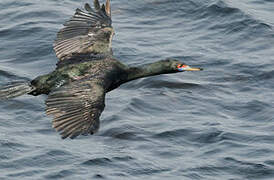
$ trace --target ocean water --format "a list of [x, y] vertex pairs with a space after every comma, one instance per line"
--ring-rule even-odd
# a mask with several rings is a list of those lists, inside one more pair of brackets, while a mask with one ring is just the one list
[[[107, 95], [105, 110], [101, 117], [101, 127], [98, 133], [92, 136], [82, 136], [73, 140], [62, 140], [51, 126], [52, 118], [45, 115], [45, 95], [34, 97], [26, 95], [18, 98], [0, 103], [0, 179], [137, 179], [158, 180], [162, 179], [219, 180], [241, 180], [274, 179], [274, 0], [210, 0], [206, 1], [196, 0], [141, 0], [137, 1], [119, 0], [112, 0], [112, 18], [116, 34], [113, 41], [113, 50], [116, 58], [129, 65], [139, 65], [171, 57], [181, 60], [187, 64], [203, 67], [205, 70], [201, 72], [188, 72], [158, 76], [136, 80], [121, 86]], [[62, 27], [62, 23], [70, 18], [76, 8], [83, 6], [86, 0], [48, 0], [44, 1], [16, 0], [0, 0], [0, 86], [12, 81], [30, 79], [53, 70], [57, 61], [52, 46], [58, 30]]]

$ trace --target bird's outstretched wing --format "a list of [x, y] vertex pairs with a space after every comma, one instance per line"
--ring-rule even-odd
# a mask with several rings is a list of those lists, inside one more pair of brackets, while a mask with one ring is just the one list
[[89, 4], [85, 4], [84, 10], [76, 9], [74, 16], [70, 20], [65, 23], [63, 28], [58, 32], [57, 37], [54, 43], [54, 49], [57, 57], [61, 60], [71, 59], [72, 57], [85, 54], [93, 55], [104, 54], [112, 54], [111, 45], [112, 37], [114, 33], [111, 23], [112, 23], [111, 16], [110, 0], [106, 0], [106, 4], [100, 5], [98, 0], [94, 0], [94, 8], [91, 8]]
[[87, 80], [83, 79], [64, 86], [50, 93], [46, 102], [47, 107], [46, 111], [48, 115], [54, 115], [53, 126], [60, 133], [63, 139], [69, 137], [73, 139], [74, 138], [79, 135], [86, 135], [95, 133], [99, 128], [99, 118], [103, 110], [104, 110], [105, 92], [101, 81], [97, 79]]

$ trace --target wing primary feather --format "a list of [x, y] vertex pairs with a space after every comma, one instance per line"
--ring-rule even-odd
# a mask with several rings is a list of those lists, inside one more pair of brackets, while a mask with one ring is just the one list
[[[64, 57], [71, 54], [72, 56], [73, 53], [77, 53], [80, 49], [80, 47], [79, 47], [75, 44], [77, 43], [73, 44], [68, 48], [63, 50], [60, 50], [60, 52], [56, 53], [59, 57], [59, 55], [62, 57]], [[65, 55], [62, 55], [63, 54]]]
[[97, 15], [96, 12], [92, 12], [86, 13], [80, 9], [78, 9], [80, 8], [76, 9], [76, 11], [74, 15], [75, 16], [82, 15], [80, 16], [85, 16], [91, 18], [94, 16], [98, 18], [99, 18], [101, 17]]
[[86, 122], [84, 121], [79, 121], [75, 120], [77, 121], [67, 123], [65, 126], [63, 126], [59, 127], [58, 132], [65, 131], [67, 132], [73, 129], [74, 129], [74, 130], [79, 128], [80, 127], [82, 128], [78, 130], [82, 130], [83, 128], [86, 124]]
[[80, 10], [76, 12], [74, 16], [78, 16], [79, 15], [84, 16], [90, 18], [96, 17], [96, 18], [100, 19], [101, 17], [96, 13], [90, 12], [89, 14], [84, 12]]
[[76, 119], [73, 119], [73, 120], [62, 122], [64, 123], [59, 123], [53, 126], [58, 132], [60, 132], [64, 130], [65, 129], [70, 129], [72, 127], [77, 125], [78, 124], [84, 123], [80, 121], [81, 122], [77, 122], [80, 120]]
[[79, 14], [75, 14], [70, 20], [76, 19], [80, 19], [89, 21], [91, 19], [96, 18], [98, 17], [86, 16], [88, 15], [83, 15], [83, 13]]
[[73, 48], [78, 45], [77, 43], [71, 44], [73, 43], [69, 44], [63, 43], [65, 44], [61, 44], [55, 47], [57, 48], [54, 48], [55, 50], [60, 51], [64, 51], [69, 48]]
[[79, 136], [82, 132], [82, 129], [81, 128], [82, 124], [77, 124], [77, 125], [70, 129], [67, 129], [63, 131], [60, 133], [63, 139], [64, 139], [70, 136], [70, 134], [71, 136], [73, 132], [75, 132], [79, 131], [80, 132]]
[[102, 14], [106, 14], [106, 9], [104, 3], [101, 8], [101, 11], [104, 13]]
[[77, 27], [80, 27], [84, 25], [82, 24], [86, 25], [86, 23], [89, 27], [93, 25], [90, 24], [95, 23], [96, 23], [97, 20], [94, 18], [87, 19], [83, 18], [75, 17], [76, 18], [72, 18], [71, 21], [70, 19], [68, 23], [73, 24], [73, 23], [77, 23], [79, 26]]
[[78, 16], [74, 17], [68, 21], [70, 22], [68, 23], [78, 23], [89, 24], [87, 23], [92, 22], [92, 19], [91, 21], [92, 18], [89, 18], [77, 17]]
[[[66, 118], [71, 116], [75, 116], [79, 114], [81, 114], [82, 110], [83, 109], [78, 109], [76, 106], [74, 109], [70, 109], [69, 112], [68, 112], [65, 114], [57, 117], [56, 120], [57, 121], [61, 118]], [[66, 111], [68, 110], [67, 108]]]
[[76, 107], [71, 106], [71, 108], [67, 107], [69, 108], [66, 108], [66, 114], [62, 114], [62, 115], [56, 117], [55, 120], [57, 121], [61, 120], [62, 117], [63, 119], [66, 118], [73, 116], [75, 116], [79, 114], [81, 114], [82, 111], [83, 110]]
[[100, 9], [100, 4], [98, 0], [94, 0], [94, 6], [95, 10], [99, 11]]
[[[69, 104], [74, 104], [74, 105], [69, 105], [65, 106], [65, 107], [59, 104], [59, 105], [52, 104], [54, 105], [50, 104], [46, 104], [49, 108], [48, 107], [47, 112], [51, 112], [51, 110], [52, 108], [57, 109], [58, 109], [63, 112], [65, 110], [70, 112], [68, 113], [71, 113], [76, 110], [78, 109], [76, 105], [75, 107], [75, 104], [76, 103], [71, 103]], [[59, 115], [58, 116], [59, 118]]]
[[81, 133], [81, 131], [77, 131], [69, 136], [71, 137], [69, 138], [73, 139], [80, 135]]
[[65, 45], [73, 44], [73, 40], [74, 42], [75, 40], [71, 38], [72, 39], [61, 40], [63, 41], [58, 41], [55, 43], [55, 47], [56, 47], [64, 44]]
[[[62, 58], [67, 56], [68, 55], [73, 53], [77, 53], [79, 51], [80, 47], [79, 47], [74, 44], [73, 43], [71, 47], [66, 49], [67, 50], [59, 50], [61, 51], [56, 53], [57, 56]], [[62, 55], [63, 54], [65, 55]]]
[[66, 28], [65, 28], [57, 34], [58, 36], [63, 35], [64, 35], [64, 33], [72, 31], [76, 31], [76, 32], [81, 30], [82, 31], [84, 32], [85, 29], [85, 32], [88, 32], [88, 29], [85, 27], [68, 27]]
[[67, 47], [70, 46], [79, 45], [77, 39], [76, 41], [72, 39], [70, 41], [66, 42], [63, 41], [59, 42], [55, 45], [55, 48], [56, 50], [60, 50], [60, 47], [62, 49]]
[[[67, 108], [65, 109], [66, 111], [62, 110], [58, 109], [60, 110], [57, 112], [57, 109], [56, 111], [49, 109], [46, 110], [47, 115], [54, 115], [55, 117], [55, 119], [60, 117], [64, 115], [64, 112], [65, 114], [67, 110], [68, 111], [75, 111], [77, 107], [73, 106], [69, 107], [65, 107]], [[54, 109], [61, 108], [59, 107], [54, 107]], [[55, 113], [58, 113], [59, 112], [60, 113], [56, 115]], [[49, 106], [51, 105], [46, 105]]]
[[75, 119], [75, 116], [71, 117], [67, 117], [56, 119], [58, 118], [54, 119], [53, 123], [53, 127], [56, 128], [61, 125], [69, 122], [72, 121], [76, 120], [79, 121], [79, 119]]
[[82, 12], [83, 11], [76, 13], [72, 18], [76, 17], [80, 18], [84, 18], [88, 20], [93, 19], [99, 20], [101, 18], [97, 13], [89, 12], [90, 13]]
[[106, 9], [105, 10], [108, 16], [111, 17], [111, 9], [110, 0], [107, 0], [106, 3]]
[[90, 12], [92, 12], [92, 9], [88, 3], [85, 4], [85, 9]]
[[56, 43], [54, 48], [55, 50], [59, 50], [65, 48], [69, 46], [73, 46], [73, 45], [78, 43], [70, 41], [68, 42], [61, 41], [57, 43]]
[[69, 97], [59, 97], [61, 98], [56, 97], [58, 98], [53, 98], [48, 100], [46, 103], [47, 104], [54, 104], [59, 102], [63, 103], [65, 100], [66, 103], [75, 102], [75, 98]]
[[55, 54], [59, 55], [64, 52], [70, 51], [76, 48], [77, 48], [77, 44], [71, 44], [67, 46], [62, 46], [58, 48], [56, 48], [54, 49], [58, 52]]
[[46, 113], [47, 115], [56, 114], [60, 112], [61, 111], [55, 108], [49, 108], [51, 109], [46, 109]]

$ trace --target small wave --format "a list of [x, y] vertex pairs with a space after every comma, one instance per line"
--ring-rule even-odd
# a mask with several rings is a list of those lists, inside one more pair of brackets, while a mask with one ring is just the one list
[[274, 70], [270, 70], [272, 71], [266, 71], [261, 73], [254, 78], [258, 81], [265, 80], [267, 80], [274, 79]]
[[185, 83], [173, 82], [158, 80], [157, 81], [151, 80], [146, 80], [148, 81], [144, 81], [139, 84], [140, 87], [151, 88], [160, 88], [177, 89], [187, 89], [200, 88], [204, 87], [202, 85], [194, 83]]
[[253, 17], [247, 14], [239, 8], [231, 7], [223, 1], [220, 0], [212, 4], [201, 7], [200, 12], [197, 16], [204, 19], [211, 20], [211, 22], [207, 24], [208, 29], [212, 32], [217, 31], [224, 39], [224, 35], [236, 35], [240, 37], [232, 37], [234, 38], [229, 37], [224, 43], [231, 43], [228, 39], [238, 39], [242, 41], [248, 40], [252, 37], [253, 38], [257, 38], [262, 36], [268, 33], [263, 32], [272, 32], [272, 26]]
[[241, 82], [249, 82], [256, 81], [257, 83], [263, 80], [270, 80], [274, 78], [274, 71], [272, 70], [269, 71], [263, 70], [272, 65], [268, 64], [259, 65], [251, 62], [250, 62], [248, 63], [236, 63], [229, 65], [229, 64], [223, 67], [225, 68], [222, 69], [227, 69], [231, 70], [222, 76], [218, 76], [214, 77], [214, 81], [222, 82], [226, 83]]
[[[223, 145], [227, 147], [225, 148], [229, 148], [242, 147], [240, 148], [246, 147], [246, 143], [261, 142], [267, 143], [271, 143], [272, 140], [273, 142], [273, 137], [266, 136], [262, 135], [252, 135], [244, 133], [227, 132], [219, 130], [215, 128], [209, 128], [211, 129], [201, 131], [201, 130], [190, 128], [186, 129], [180, 129], [169, 131], [165, 131], [152, 136], [154, 138], [163, 140], [165, 139], [169, 141], [169, 142], [176, 141], [177, 143], [198, 145], [207, 144], [218, 143], [219, 145]], [[183, 137], [183, 139], [179, 140], [178, 137]], [[210, 150], [209, 153], [213, 153]]]
[[217, 3], [212, 4], [208, 6], [207, 7], [205, 12], [209, 15], [212, 16], [227, 16], [233, 14], [241, 13], [241, 10], [237, 8], [229, 7], [225, 2], [221, 1], [217, 1]]
[[80, 164], [82, 165], [86, 165], [91, 166], [96, 165], [96, 166], [100, 165], [103, 166], [107, 166], [107, 165], [112, 163], [113, 161], [111, 159], [103, 157], [104, 158], [96, 158], [89, 160], [88, 160]]
[[160, 139], [164, 138], [168, 138], [173, 137], [171, 138], [182, 137], [187, 137], [192, 135], [196, 130], [192, 129], [175, 129], [177, 130], [167, 131], [162, 132], [155, 134], [157, 135], [152, 136], [155, 138], [160, 138]]
[[117, 139], [125, 140], [136, 141], [146, 141], [146, 139], [140, 135], [143, 135], [143, 130], [138, 130], [140, 131], [134, 130], [133, 132], [133, 129], [137, 129], [135, 127], [123, 126], [120, 125], [119, 127], [115, 128], [111, 128], [101, 132], [100, 135], [110, 137]]
[[262, 164], [250, 163], [245, 163], [242, 161], [235, 161], [235, 159], [231, 158], [225, 158], [225, 162], [222, 163], [226, 165], [212, 166], [213, 165], [202, 166], [195, 168], [188, 169], [188, 172], [198, 172], [202, 179], [206, 177], [210, 174], [212, 177], [213, 173], [216, 176], [221, 177], [225, 174], [238, 174], [238, 176], [240, 176], [244, 179], [254, 179], [271, 178], [274, 174], [272, 169], [269, 167]]
[[17, 80], [21, 78], [21, 77], [18, 76], [10, 72], [4, 71], [5, 70], [0, 70], [0, 76], [1, 78], [5, 77], [11, 79], [16, 79]]
[[[186, 144], [194, 144], [198, 145], [205, 144], [216, 143], [222, 141], [222, 134], [223, 132], [214, 128], [210, 130], [201, 132], [200, 130], [192, 129], [194, 128], [191, 128], [187, 129], [180, 129], [169, 131], [167, 131], [154, 135], [154, 138], [166, 139], [169, 141], [176, 141], [177, 143]], [[177, 137], [185, 137], [179, 141], [178, 141]]]
[[232, 7], [229, 7], [224, 1], [218, 0], [218, 1], [210, 4], [206, 3], [205, 4], [201, 4], [197, 10], [196, 11], [195, 15], [196, 15], [195, 19], [203, 19], [214, 18], [214, 21], [211, 22], [213, 23], [220, 19], [225, 19], [228, 17], [239, 16], [243, 13], [240, 9]]
[[243, 19], [225, 22], [211, 25], [209, 29], [212, 30], [219, 30], [223, 33], [229, 35], [239, 33], [241, 33], [245, 31], [249, 33], [250, 34], [254, 34], [256, 33], [270, 30], [272, 27], [266, 24], [250, 18], [248, 17], [244, 19]]
[[45, 175], [44, 178], [49, 179], [63, 179], [74, 174], [74, 171], [72, 170], [62, 170], [57, 172], [52, 171], [54, 172], [49, 172], [48, 175]]
[[170, 171], [170, 169], [166, 168], [162, 168], [152, 167], [150, 168], [144, 168], [134, 169], [128, 170], [130, 175], [136, 176], [137, 175], [151, 175], [164, 173]]
[[26, 7], [31, 5], [34, 3], [21, 1], [16, 1], [16, 4], [15, 2], [11, 0], [11, 1], [3, 3], [2, 6], [3, 9], [11, 8], [12, 9], [16, 8], [20, 7], [18, 8], [22, 7]]
[[271, 166], [274, 166], [274, 160], [266, 160], [264, 163]]
[[97, 174], [93, 176], [93, 178], [100, 179], [105, 179], [105, 177], [104, 176], [100, 174]]
[[28, 147], [24, 145], [24, 144], [12, 142], [4, 140], [0, 140], [0, 144], [2, 148], [10, 148], [14, 149], [21, 148], [25, 148]]
[[150, 102], [145, 101], [145, 99], [137, 98], [132, 98], [129, 103], [122, 111], [127, 113], [130, 114], [139, 114], [141, 111], [142, 115], [143, 113], [152, 114], [157, 111], [161, 111], [163, 110], [163, 106], [160, 106], [158, 103], [157, 105], [158, 100], [156, 98], [156, 102], [151, 102], [155, 100], [152, 98], [150, 98]]
[[112, 163], [122, 162], [126, 161], [125, 162], [134, 160], [134, 158], [130, 156], [114, 156], [116, 157], [108, 158], [104, 157], [100, 158], [96, 158], [85, 161], [82, 163], [81, 164], [81, 165], [90, 166], [105, 166], [112, 165]]
[[21, 179], [23, 177], [32, 177], [38, 174], [41, 174], [45, 172], [45, 170], [25, 170], [25, 171], [13, 173], [10, 173], [6, 176], [13, 178], [17, 177]]
[[35, 152], [35, 154], [31, 153], [28, 155], [16, 157], [17, 158], [14, 157], [3, 164], [1, 164], [1, 169], [7, 169], [11, 170], [16, 169], [19, 171], [26, 168], [45, 168], [57, 166], [69, 161], [68, 157], [72, 158], [72, 154], [69, 153], [65, 151], [57, 150], [52, 150], [48, 152]]
[[72, 155], [72, 154], [66, 151], [57, 149], [56, 150], [54, 149], [51, 150], [46, 153], [46, 154], [52, 157], [55, 156], [68, 156]]
[[273, 177], [274, 173], [273, 169], [272, 168], [268, 166], [263, 164], [250, 162], [241, 160], [237, 160], [236, 158], [230, 157], [225, 157], [222, 162], [228, 166], [224, 166], [228, 169], [226, 170], [229, 171], [234, 174], [240, 174], [244, 177], [248, 179], [253, 178], [257, 179], [258, 178], [260, 179], [269, 177]]
[[37, 133], [47, 135], [51, 134], [56, 131], [52, 130], [54, 129], [50, 127], [49, 128], [39, 129], [36, 130]]

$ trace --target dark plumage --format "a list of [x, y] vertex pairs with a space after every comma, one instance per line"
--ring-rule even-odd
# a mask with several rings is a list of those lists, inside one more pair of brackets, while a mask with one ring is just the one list
[[149, 76], [186, 71], [196, 71], [202, 69], [196, 68], [192, 68], [176, 60], [171, 59], [163, 60], [153, 63], [137, 67], [130, 67], [115, 59], [112, 54], [111, 46], [111, 42], [114, 32], [112, 27], [110, 1], [107, 0], [106, 5], [100, 5], [98, 0], [94, 0], [94, 9], [92, 9], [89, 4], [84, 5], [85, 10], [77, 9], [75, 14], [69, 21], [65, 23], [63, 28], [58, 32], [56, 41], [54, 43], [54, 49], [59, 60], [57, 67], [53, 72], [38, 77], [29, 83], [25, 82], [14, 83], [1, 89], [0, 90], [0, 99], [9, 99], [27, 93], [32, 95], [49, 94], [48, 99], [46, 101], [46, 113], [54, 117], [53, 122], [53, 126], [62, 136], [62, 138], [73, 138], [81, 134], [83, 135], [95, 133], [99, 127], [99, 118], [105, 106], [105, 94], [110, 91], [129, 81]]

